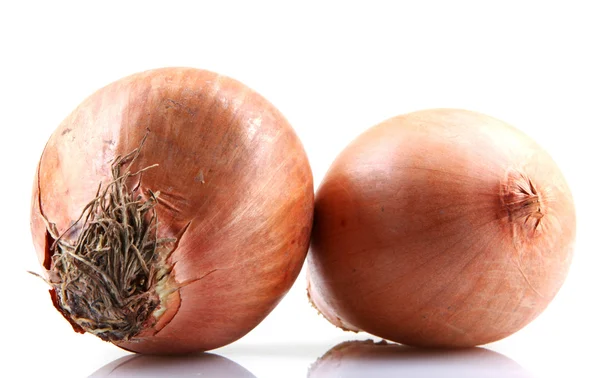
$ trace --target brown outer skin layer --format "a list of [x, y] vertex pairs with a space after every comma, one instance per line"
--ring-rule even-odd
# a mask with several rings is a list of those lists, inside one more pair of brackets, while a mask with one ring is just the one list
[[[571, 262], [575, 235], [575, 212], [570, 192], [559, 170], [549, 155], [529, 138], [509, 125], [485, 115], [458, 109], [434, 109], [416, 112], [390, 119], [362, 134], [340, 154], [326, 175], [316, 194], [312, 245], [307, 259], [309, 294], [315, 305], [334, 325], [351, 330], [362, 330], [386, 339], [410, 345], [429, 347], [467, 347], [489, 343], [504, 338], [525, 326], [544, 310], [562, 285]], [[507, 200], [518, 198], [517, 181], [530, 191], [529, 179], [540, 197], [540, 210], [544, 215], [535, 231], [535, 219], [519, 215], [518, 208], [509, 216]]]
[[40, 262], [46, 269], [51, 268], [44, 216], [62, 232], [78, 217], [86, 204], [94, 197], [99, 183], [110, 179], [110, 164], [112, 159], [136, 149], [149, 128], [150, 134], [131, 171], [157, 163], [158, 167], [144, 173], [141, 190], [161, 191], [156, 209], [160, 224], [159, 237], [181, 237], [169, 261], [174, 267], [169, 286], [186, 285], [169, 297], [167, 311], [158, 322], [141, 333], [137, 342], [122, 342], [119, 347], [142, 353], [181, 353], [209, 350], [228, 344], [249, 332], [272, 310], [290, 288], [299, 273], [308, 249], [313, 213], [313, 184], [311, 170], [303, 147], [296, 134], [281, 114], [265, 99], [239, 82], [212, 72], [187, 68], [166, 68], [135, 74], [104, 87], [85, 100], [58, 128], [49, 139], [38, 166], [32, 201], [31, 226], [34, 243]]

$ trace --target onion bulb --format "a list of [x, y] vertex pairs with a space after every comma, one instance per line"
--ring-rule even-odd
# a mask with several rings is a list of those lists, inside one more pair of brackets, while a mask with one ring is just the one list
[[276, 306], [298, 276], [308, 249], [313, 213], [313, 192], [312, 175], [303, 146], [289, 124], [273, 105], [242, 83], [209, 71], [187, 68], [165, 68], [135, 74], [112, 83], [90, 96], [69, 115], [50, 137], [39, 162], [32, 195], [31, 226], [34, 243], [55, 306], [78, 332], [88, 332], [125, 349], [142, 353], [171, 354], [209, 350], [228, 344], [249, 332]]
[[333, 324], [343, 329], [367, 332], [385, 339], [414, 346], [433, 347], [468, 347], [489, 343], [509, 336], [529, 323], [541, 313], [555, 296], [565, 279], [571, 262], [575, 235], [575, 210], [567, 183], [548, 153], [523, 133], [499, 120], [479, 113], [455, 109], [431, 109], [398, 116], [373, 127], [354, 140], [337, 158], [327, 173], [316, 194], [312, 244], [308, 257], [308, 293], [315, 307]]

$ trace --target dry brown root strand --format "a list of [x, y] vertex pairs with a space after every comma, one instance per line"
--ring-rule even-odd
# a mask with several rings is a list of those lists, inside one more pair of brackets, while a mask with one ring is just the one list
[[[116, 158], [111, 166], [112, 181], [103, 188], [100, 184], [95, 197], [85, 206], [79, 219], [56, 239], [51, 248], [52, 260], [49, 283], [52, 287], [51, 292], [55, 306], [79, 332], [87, 331], [106, 341], [116, 342], [130, 340], [153, 320], [151, 314], [160, 306], [160, 300], [155, 288], [169, 273], [166, 261], [169, 251], [168, 246], [174, 239], [161, 239], [157, 237], [158, 219], [154, 208], [158, 194], [148, 190], [144, 197], [140, 191], [140, 180], [143, 172], [156, 166], [152, 165], [132, 173], [130, 170], [134, 161], [138, 156], [148, 134], [146, 134], [138, 148], [125, 156]], [[65, 236], [73, 234], [74, 229], [80, 230], [76, 240], [67, 240]], [[128, 185], [133, 177], [139, 181], [130, 189]]]

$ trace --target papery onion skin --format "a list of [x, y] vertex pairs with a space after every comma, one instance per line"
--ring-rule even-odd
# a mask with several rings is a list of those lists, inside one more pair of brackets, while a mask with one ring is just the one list
[[569, 189], [558, 167], [543, 149], [520, 131], [495, 118], [462, 109], [429, 109], [392, 118], [370, 129], [353, 141], [336, 159], [317, 190], [312, 242], [308, 257], [308, 291], [314, 305], [335, 326], [354, 331], [361, 330], [395, 342], [424, 347], [467, 347], [489, 343], [509, 336], [536, 318], [555, 296], [565, 279], [572, 259], [575, 235], [575, 210]]
[[161, 192], [155, 209], [159, 220], [158, 236], [162, 238], [179, 238], [177, 247], [170, 256], [169, 263], [174, 268], [169, 277], [170, 288], [182, 286], [168, 296], [158, 319], [148, 319], [145, 329], [132, 341], [116, 343], [120, 347], [141, 353], [170, 354], [210, 350], [233, 342], [254, 328], [277, 304], [289, 289], [299, 273], [307, 252], [313, 217], [313, 187], [312, 174], [303, 146], [292, 128], [278, 110], [264, 98], [238, 81], [209, 71], [190, 68], [164, 68], [139, 73], [119, 80], [99, 90], [84, 101], [58, 128], [49, 139], [39, 163], [32, 196], [31, 227], [35, 247], [46, 276], [51, 268], [50, 245], [53, 241], [47, 232], [46, 220], [55, 224], [58, 231], [63, 232], [80, 216], [84, 207], [96, 194], [98, 184], [110, 181], [111, 160], [136, 149], [146, 134], [147, 139], [132, 170], [159, 164], [142, 175], [140, 192]]

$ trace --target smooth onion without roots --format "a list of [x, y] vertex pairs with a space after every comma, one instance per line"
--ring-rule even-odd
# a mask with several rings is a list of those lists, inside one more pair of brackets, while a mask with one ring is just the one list
[[313, 187], [311, 170], [301, 142], [286, 120], [267, 100], [237, 81], [208, 71], [186, 68], [165, 68], [136, 74], [106, 86], [87, 98], [52, 134], [41, 157], [37, 171], [32, 200], [31, 225], [35, 247], [55, 306], [79, 333], [87, 331], [128, 350], [145, 353], [170, 354], [208, 350], [228, 344], [249, 332], [274, 308], [295, 281], [307, 253], [313, 216]]
[[524, 327], [545, 309], [565, 280], [572, 257], [575, 234], [575, 212], [569, 188], [551, 157], [530, 138], [507, 124], [486, 115], [455, 109], [435, 109], [415, 112], [390, 119], [370, 129], [353, 141], [337, 158], [317, 191], [312, 245], [308, 257], [308, 291], [313, 304], [333, 324], [347, 330], [364, 331], [395, 342], [424, 347], [469, 347], [499, 340]]

